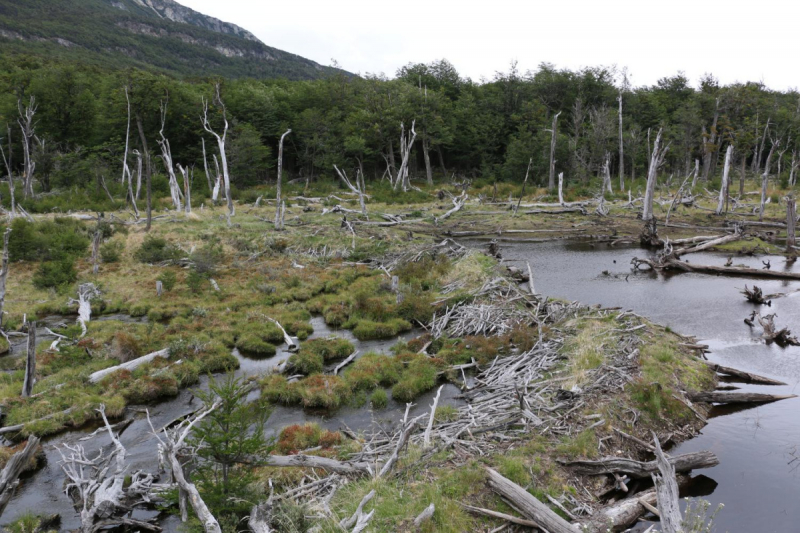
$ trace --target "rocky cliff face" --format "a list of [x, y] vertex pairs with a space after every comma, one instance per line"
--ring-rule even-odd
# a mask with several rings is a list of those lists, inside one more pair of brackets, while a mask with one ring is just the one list
[[[132, 0], [137, 4], [145, 8], [149, 9], [158, 16], [172, 21], [191, 25], [207, 29], [213, 32], [236, 36], [251, 41], [260, 42], [258, 38], [248, 31], [238, 26], [200, 13], [184, 6], [172, 0]], [[117, 4], [117, 7], [124, 6], [119, 0], [111, 0], [112, 5]]]

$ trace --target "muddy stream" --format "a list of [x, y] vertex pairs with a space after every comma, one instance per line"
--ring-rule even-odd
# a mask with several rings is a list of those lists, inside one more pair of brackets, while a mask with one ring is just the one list
[[[800, 347], [766, 346], [742, 321], [754, 309], [738, 291], [746, 283], [751, 286], [754, 280], [684, 273], [672, 275], [630, 271], [630, 258], [647, 256], [647, 252], [636, 247], [610, 247], [598, 243], [531, 242], [505, 243], [500, 247], [506, 263], [524, 268], [526, 259], [531, 264], [537, 292], [550, 296], [610, 307], [630, 309], [678, 332], [696, 336], [701, 343], [710, 345], [711, 361], [772, 377], [790, 384], [785, 387], [766, 387], [738, 384], [743, 390], [768, 390], [777, 394], [794, 393], [800, 380]], [[688, 496], [706, 498], [714, 509], [718, 503], [726, 504], [716, 519], [718, 532], [797, 532], [800, 511], [800, 398], [744, 409], [716, 409], [700, 436], [679, 446], [673, 453], [711, 449], [720, 458], [720, 466], [696, 473]], [[57, 445], [77, 442], [96, 428], [63, 433], [45, 441], [46, 467], [23, 479], [20, 488], [3, 515], [3, 525], [27, 511], [44, 514], [58, 513], [62, 516], [61, 530], [78, 528], [80, 519], [63, 491], [63, 479]], [[393, 424], [402, 417], [404, 406], [391, 400], [385, 409], [345, 407], [328, 416], [294, 407], [275, 406], [266, 430], [273, 435], [286, 425], [311, 421], [333, 430], [345, 427], [358, 431], [379, 424]], [[132, 471], [156, 469], [156, 446], [142, 409], [135, 408], [135, 420], [121, 435]], [[776, 325], [787, 325], [800, 334], [800, 291], [800, 282], [756, 280], [765, 293], [791, 293], [786, 297], [775, 299], [767, 312], [777, 313]], [[193, 391], [208, 387], [208, 378], [203, 377], [198, 385], [180, 392], [176, 398], [147, 407], [156, 429], [199, 407]], [[320, 318], [313, 318], [314, 338], [335, 335], [350, 339], [362, 355], [370, 351], [386, 353], [397, 340], [359, 342], [346, 330], [331, 331]], [[251, 359], [233, 351], [241, 364], [235, 375], [250, 376], [267, 373], [290, 356], [281, 348], [273, 358]], [[723, 265], [727, 257], [719, 254], [692, 254], [690, 262]], [[82, 443], [90, 454], [110, 441], [104, 434]], [[458, 388], [448, 384], [443, 390], [443, 402], [458, 406]], [[426, 412], [435, 391], [417, 398], [412, 414]], [[175, 516], [165, 516], [160, 522], [166, 531], [177, 531], [180, 525]], [[734, 262], [760, 268], [762, 258], [736, 257]], [[774, 269], [789, 269], [782, 257], [769, 257]], [[13, 348], [11, 354], [0, 359], [2, 369], [23, 350]], [[155, 513], [136, 510], [134, 518], [149, 518]], [[73, 319], [53, 316], [47, 323]], [[131, 320], [122, 315], [103, 319]], [[485, 241], [464, 243], [484, 247]], [[642, 522], [635, 530], [645, 530], [648, 524]]]

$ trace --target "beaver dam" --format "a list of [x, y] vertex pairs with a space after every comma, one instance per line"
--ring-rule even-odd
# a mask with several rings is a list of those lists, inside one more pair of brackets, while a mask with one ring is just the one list
[[[316, 197], [289, 189], [286, 206], [259, 200], [235, 208], [206, 205], [190, 214], [157, 211], [149, 233], [132, 213], [16, 216], [7, 227], [1, 288], [5, 339], [2, 381], [2, 465], [0, 500], [3, 523], [34, 530], [243, 531], [595, 531], [622, 530], [703, 531], [716, 525], [728, 531], [784, 531], [797, 520], [795, 467], [800, 439], [793, 388], [800, 376], [793, 326], [797, 319], [793, 200], [788, 228], [785, 201], [766, 205], [758, 223], [744, 201], [722, 216], [705, 210], [716, 198], [663, 189], [651, 201], [648, 223], [638, 218], [642, 200], [623, 195], [554, 203], [513, 189], [511, 202], [465, 183], [399, 195], [408, 202], [390, 205], [371, 200], [361, 186]], [[77, 283], [42, 289], [41, 257], [27, 251], [61, 243], [76, 254]]]

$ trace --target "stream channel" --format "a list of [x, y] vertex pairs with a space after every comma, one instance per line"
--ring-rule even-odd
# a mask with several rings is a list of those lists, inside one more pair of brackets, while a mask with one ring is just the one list
[[[759, 337], [761, 328], [751, 329], [742, 322], [754, 308], [738, 291], [757, 282], [765, 294], [788, 293], [762, 312], [777, 314], [776, 325], [800, 332], [800, 291], [800, 282], [721, 277], [689, 273], [667, 275], [651, 272], [631, 272], [630, 258], [649, 253], [635, 246], [610, 247], [601, 243], [553, 241], [535, 242], [503, 242], [500, 249], [507, 264], [525, 268], [525, 260], [531, 263], [537, 292], [548, 296], [632, 310], [678, 332], [697, 337], [700, 343], [710, 345], [710, 361], [775, 378], [790, 384], [782, 388], [737, 384], [744, 391], [766, 391], [778, 394], [794, 394], [800, 381], [800, 347], [767, 346]], [[717, 532], [792, 532], [800, 530], [800, 397], [746, 409], [714, 407], [708, 424], [697, 437], [669, 451], [681, 453], [710, 449], [720, 457], [719, 466], [694, 473], [689, 496], [707, 499], [714, 510], [720, 502], [726, 504], [715, 520]], [[1, 518], [4, 525], [25, 512], [62, 515], [61, 530], [77, 529], [80, 520], [64, 492], [58, 445], [77, 442], [96, 427], [62, 433], [45, 441], [46, 466], [32, 475], [24, 476], [17, 493]], [[346, 426], [356, 432], [380, 424], [395, 424], [402, 416], [405, 406], [391, 400], [385, 409], [345, 407], [328, 416], [293, 407], [275, 406], [268, 422], [268, 432], [273, 435], [288, 424], [315, 422], [332, 431]], [[132, 470], [154, 470], [156, 462], [156, 444], [144, 414], [137, 411], [134, 422], [120, 435]], [[199, 407], [199, 401], [192, 392], [209, 387], [205, 376], [197, 386], [181, 391], [177, 397], [148, 407], [154, 427], [158, 428]], [[397, 340], [357, 342], [347, 330], [331, 331], [318, 316], [313, 318], [314, 338], [335, 335], [350, 339], [362, 355], [370, 351], [386, 353]], [[233, 350], [241, 365], [235, 374], [243, 377], [267, 373], [290, 356], [280, 348], [276, 356], [265, 359], [250, 359]], [[687, 257], [697, 264], [724, 265], [726, 255], [700, 252]], [[428, 411], [435, 390], [417, 398], [411, 416]], [[90, 456], [110, 441], [103, 433], [83, 443]], [[447, 384], [442, 392], [442, 402], [459, 406], [457, 386]], [[760, 268], [767, 257], [734, 257], [734, 263]], [[166, 531], [179, 531], [179, 521], [172, 514], [159, 521]], [[769, 257], [774, 269], [800, 269], [800, 264], [788, 267], [782, 257]], [[23, 351], [20, 345], [0, 361], [0, 369]], [[134, 518], [152, 518], [152, 511], [135, 511]], [[464, 241], [468, 245], [485, 249], [486, 241]], [[49, 322], [73, 320], [69, 317], [53, 317]], [[641, 522], [634, 531], [643, 531], [649, 524]], [[122, 315], [100, 319], [131, 320]], [[400, 339], [419, 334], [413, 331]]]

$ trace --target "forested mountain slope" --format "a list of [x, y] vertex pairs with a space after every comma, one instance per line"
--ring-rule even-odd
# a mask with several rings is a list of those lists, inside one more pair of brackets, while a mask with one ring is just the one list
[[249, 32], [237, 26], [202, 14], [169, 0], [0, 0], [0, 47], [4, 54], [28, 54], [117, 68], [136, 67], [182, 76], [269, 77], [284, 77], [290, 79], [315, 79], [332, 70], [305, 58], [267, 46]]

